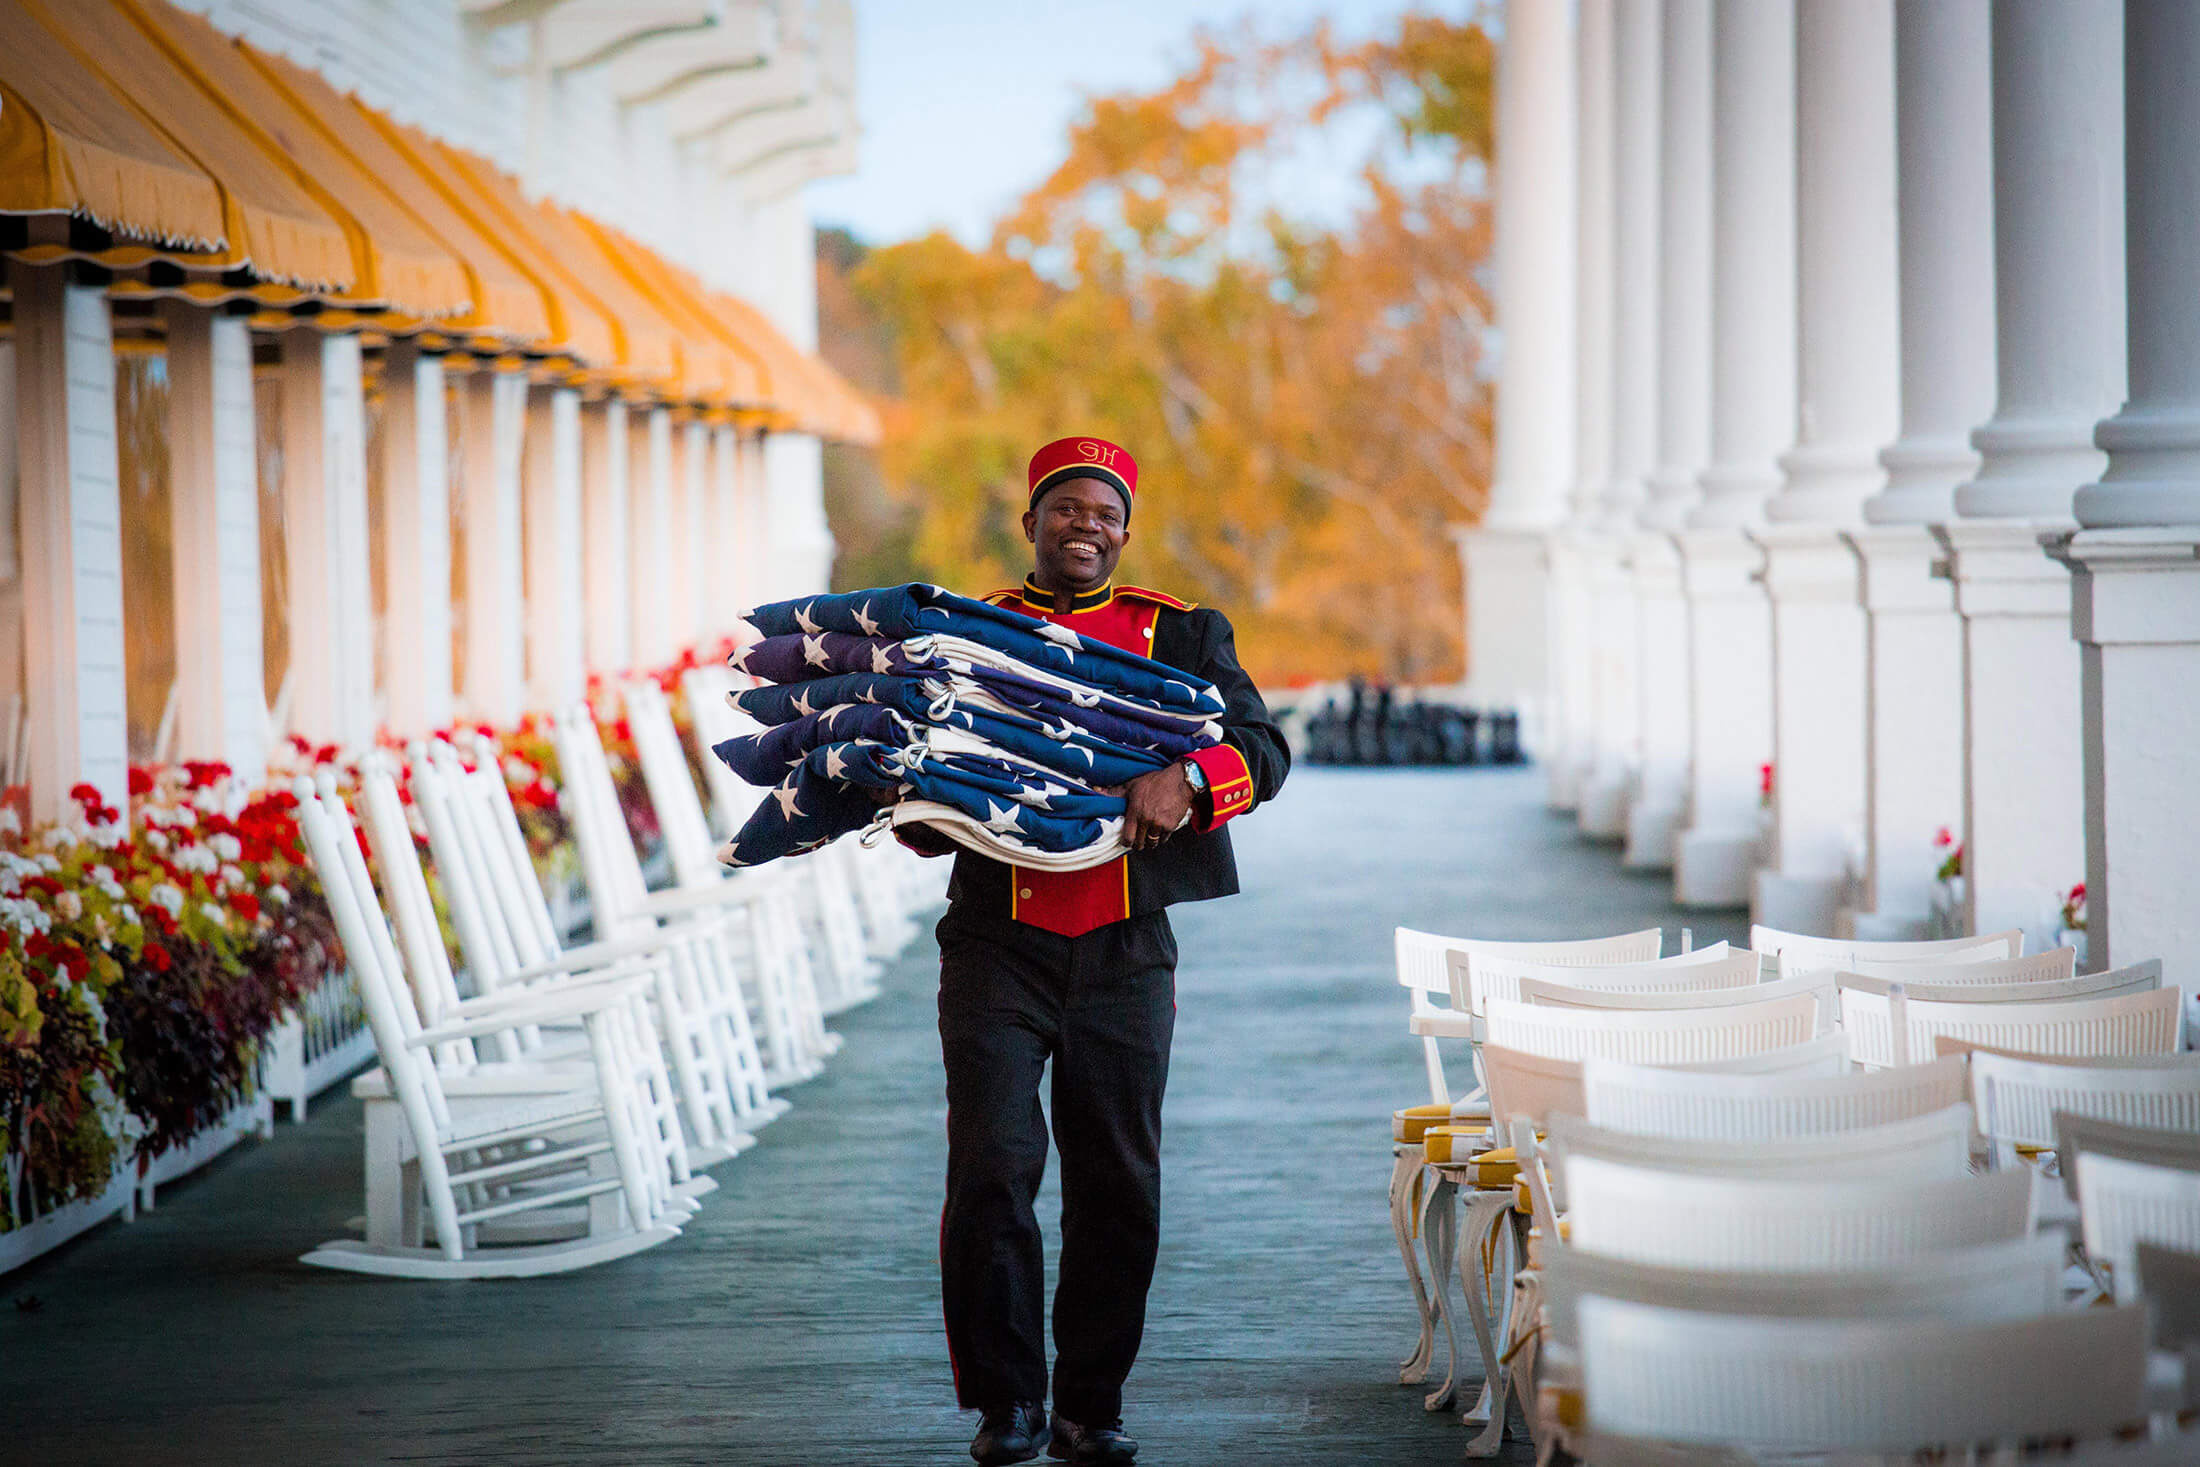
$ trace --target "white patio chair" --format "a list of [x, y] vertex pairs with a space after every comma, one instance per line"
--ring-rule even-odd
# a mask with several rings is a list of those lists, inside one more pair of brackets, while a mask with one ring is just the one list
[[[2200, 1171], [2200, 1131], [2167, 1130], [2129, 1125], [2068, 1112], [2055, 1113], [2056, 1156], [2066, 1162], [2082, 1152], [2191, 1171]], [[2076, 1168], [2066, 1164], [2060, 1168], [2067, 1195], [2075, 1202], [2077, 1195]]]
[[1703, 1009], [1665, 1010], [1617, 1010], [1552, 1008], [1492, 997], [1486, 1002], [1486, 1044], [1563, 1059], [1582, 1060], [1592, 1055], [1647, 1064], [1676, 1064], [1721, 1059], [1793, 1046], [1819, 1036], [1821, 1015], [1818, 999], [1807, 992], [1766, 1003], [1739, 1003]]
[[1858, 1266], [2027, 1236], [2032, 1225], [2030, 1177], [2010, 1172], [1943, 1180], [1889, 1183], [1699, 1176], [1592, 1156], [1571, 1156], [1564, 1162], [1563, 1179], [1569, 1246], [1617, 1257], [1673, 1266], [1746, 1270], [1812, 1270]]
[[[397, 1192], [408, 1177], [425, 1204], [425, 1218], [369, 1214], [369, 1238], [327, 1242], [302, 1258], [315, 1266], [391, 1276], [451, 1279], [530, 1276], [566, 1271], [640, 1251], [675, 1236], [694, 1204], [677, 1193], [656, 1118], [663, 1099], [652, 1094], [646, 1066], [656, 1040], [645, 1032], [644, 976], [569, 984], [555, 991], [461, 1000], [432, 1027], [421, 1027], [403, 968], [342, 800], [302, 776], [295, 784], [301, 828], [359, 985], [389, 1094], [403, 1125], [368, 1131], [368, 1196]], [[525, 1025], [581, 1023], [588, 1038], [585, 1081], [535, 1065], [474, 1097], [453, 1096], [432, 1054]], [[542, 1225], [538, 1236], [580, 1230], [558, 1241], [494, 1246], [483, 1238], [514, 1223]]]
[[1563, 1421], [1580, 1419], [1579, 1305], [1590, 1296], [1700, 1313], [1758, 1318], [1837, 1319], [1899, 1319], [1973, 1323], [2043, 1317], [2063, 1310], [2064, 1247], [2058, 1238], [2035, 1237], [1870, 1267], [1826, 1272], [1745, 1273], [1648, 1265], [1567, 1249], [1545, 1250], [1535, 1276], [1523, 1282], [1538, 1316], [1515, 1331], [1515, 1359], [1525, 1356], [1538, 1384], [1536, 1438], [1566, 1438]]
[[2190, 1166], [2163, 1165], [2081, 1150], [2075, 1159], [2082, 1236], [2088, 1257], [2109, 1274], [2117, 1301], [2127, 1303], [2141, 1297], [2134, 1251], [2139, 1242], [2184, 1252], [2200, 1251], [2200, 1171]]
[[742, 874], [709, 887], [652, 892], [647, 889], [591, 711], [577, 703], [553, 718], [552, 731], [565, 783], [563, 797], [572, 823], [599, 931], [616, 940], [648, 937], [661, 925], [734, 923], [734, 940], [699, 934], [697, 950], [715, 958], [707, 978], [724, 993], [742, 992], [759, 1010], [755, 1024], [766, 1044], [765, 1075], [773, 1090], [821, 1074], [824, 1058], [836, 1049], [838, 1036], [827, 1034], [784, 873], [768, 870]]
[[1765, 1003], [1809, 994], [1818, 1004], [1818, 1027], [1822, 1033], [1833, 1033], [1838, 1027], [1837, 985], [1829, 975], [1807, 974], [1735, 987], [1659, 990], [1603, 989], [1576, 986], [1562, 981], [1528, 978], [1520, 981], [1520, 999], [1533, 1005], [1563, 1008], [1652, 1011], [1720, 1008], [1740, 1003]]
[[[1436, 1326], [1449, 1323], [1440, 1294], [1432, 1297], [1415, 1253], [1414, 1236], [1419, 1231], [1429, 1249], [1434, 1273], [1447, 1268], [1449, 1237], [1433, 1237], [1415, 1219], [1433, 1216], [1430, 1204], [1441, 1200], [1445, 1228], [1450, 1226], [1451, 1189], [1433, 1187], [1424, 1172], [1423, 1132], [1432, 1125], [1488, 1124], [1487, 1092], [1477, 1055], [1470, 1054], [1477, 1083], [1455, 1095], [1446, 1076], [1438, 1039], [1478, 1040], [1474, 1016], [1463, 1002], [1456, 1003], [1447, 957], [1469, 953], [1535, 954], [1544, 962], [1564, 965], [1627, 962], [1656, 957], [1663, 939], [1660, 929], [1575, 941], [1515, 942], [1458, 938], [1398, 926], [1393, 932], [1396, 979], [1409, 992], [1409, 1031], [1421, 1040], [1430, 1103], [1406, 1107], [1393, 1113], [1393, 1168], [1388, 1195], [1394, 1235], [1415, 1300], [1420, 1329], [1414, 1350], [1400, 1365], [1401, 1384], [1421, 1384], [1432, 1364]], [[1450, 1383], [1430, 1395], [1430, 1402], [1450, 1402]]]
[[[1845, 1041], [1837, 1033], [1798, 1044], [1712, 1061], [1656, 1066], [1627, 1064], [1603, 1059], [1566, 1060], [1485, 1044], [1482, 1052], [1491, 1077], [1492, 1111], [1502, 1126], [1521, 1116], [1529, 1117], [1537, 1130], [1547, 1129], [1548, 1118], [1555, 1114], [1590, 1116], [1586, 1087], [1587, 1075], [1599, 1072], [1668, 1074], [1759, 1079], [1770, 1082], [1785, 1078], [1829, 1078], [1847, 1072]], [[1960, 1069], [1951, 1067], [1947, 1105], [1962, 1099]]]
[[[650, 801], [659, 818], [679, 889], [704, 890], [723, 887], [730, 874], [714, 857], [715, 843], [666, 696], [654, 680], [639, 680], [624, 684], [621, 693]], [[796, 904], [807, 929], [805, 939], [819, 960], [816, 976], [822, 1009], [828, 1017], [876, 997], [879, 966], [868, 955], [854, 898], [834, 865], [800, 855], [781, 861], [781, 874], [792, 873]], [[709, 764], [723, 764], [705, 752]]]
[[765, 1092], [762, 1064], [741, 994], [723, 992], [709, 980], [712, 957], [702, 946], [717, 934], [701, 923], [674, 930], [638, 930], [631, 936], [565, 949], [531, 861], [499, 767], [499, 750], [485, 737], [474, 742], [477, 768], [465, 770], [455, 749], [442, 741], [414, 748], [412, 789], [445, 883], [454, 925], [476, 983], [485, 992], [535, 984], [547, 976], [584, 973], [608, 963], [646, 962], [653, 972], [652, 999], [698, 1167], [713, 1165], [754, 1143], [751, 1131], [785, 1110]]
[[[1832, 976], [1836, 985], [1886, 997], [1898, 989], [1912, 1001], [1995, 1004], [2010, 1003], [2051, 1003], [2083, 998], [2101, 998], [2154, 991], [2161, 986], [2162, 963], [2157, 959], [2106, 972], [2057, 978], [2009, 982], [1944, 982], [1914, 981], [1907, 977], [1843, 973]], [[1944, 968], [1935, 972], [1956, 972], [1960, 969]]]
[[[1598, 1157], [1627, 1164], [1703, 1176], [1790, 1178], [1801, 1181], [1856, 1181], [1947, 1180], [1970, 1177], [1971, 1109], [1965, 1102], [1941, 1110], [1879, 1126], [1793, 1137], [1747, 1140], [1657, 1137], [1599, 1127], [1579, 1116], [1551, 1115], [1543, 1149], [1556, 1178], [1563, 1179], [1565, 1160], [1575, 1157]], [[1561, 1185], [1553, 1190], [1553, 1208], [1563, 1213], [1567, 1200]]]
[[2003, 985], [2064, 981], [2076, 977], [2076, 949], [2060, 946], [2038, 954], [2004, 959], [1948, 961], [1918, 959], [1895, 961], [1859, 958], [1842, 971], [1868, 977], [1942, 986]]
[[2084, 1057], [2173, 1053], [2179, 1047], [2183, 997], [2175, 987], [2059, 1001], [1980, 1002], [1949, 998], [1911, 1000], [1900, 990], [1885, 995], [1846, 985], [1840, 991], [1842, 1029], [1849, 1037], [1853, 1059], [1865, 1066], [1903, 1066], [1936, 1054], [1940, 1043], [1975, 1045], [2019, 1053]]
[[1883, 1125], [1942, 1110], [1967, 1098], [1962, 1060], [1952, 1058], [1898, 1070], [1774, 1075], [1713, 1074], [1600, 1059], [1589, 1060], [1583, 1068], [1584, 1115], [1595, 1124], [1614, 1130], [1679, 1138], [1762, 1140], [1812, 1135]]
[[1780, 976], [1809, 972], [1854, 971], [1858, 962], [1924, 962], [1938, 964], [2013, 959], [2022, 956], [2023, 933], [2020, 928], [1981, 936], [1921, 941], [1858, 941], [1806, 935], [1758, 925], [1751, 928], [1750, 948], [1776, 958]]
[[1521, 1000], [1528, 982], [1556, 983], [1575, 988], [1617, 993], [1669, 994], [1724, 991], [1759, 986], [1760, 962], [1757, 953], [1734, 949], [1724, 943], [1651, 962], [1623, 964], [1563, 965], [1502, 955], [1468, 954], [1465, 969], [1473, 1012], [1484, 1013], [1488, 999]]
[[[1602, 1466], [1654, 1460], [1704, 1460], [1707, 1447], [1762, 1453], [1882, 1452], [1908, 1454], [1997, 1442], [2013, 1450], [2030, 1439], [2100, 1436], [2145, 1420], [2146, 1323], [2143, 1309], [2099, 1309], [1981, 1322], [1916, 1319], [1792, 1319], [1717, 1315], [1591, 1295], [1580, 1300], [1578, 1314], [1588, 1459]], [[1638, 1455], [1638, 1445], [1683, 1450], [1682, 1456]]]
[[2059, 1058], [1972, 1048], [1967, 1053], [1970, 1094], [1982, 1133], [2008, 1161], [2015, 1149], [2045, 1149], [2057, 1145], [2055, 1114], [2067, 1113], [2131, 1126], [2200, 1133], [2200, 1054], [2188, 1053], [2096, 1058]]

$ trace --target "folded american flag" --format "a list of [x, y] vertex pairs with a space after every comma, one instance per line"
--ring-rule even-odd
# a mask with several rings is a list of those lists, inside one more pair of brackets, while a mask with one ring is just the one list
[[[1015, 863], [1070, 869], [1106, 863], [1122, 853], [1123, 784], [1220, 740], [1221, 695], [1200, 678], [1032, 617], [920, 584], [778, 603], [749, 612], [746, 619], [765, 635], [730, 658], [732, 666], [768, 681], [728, 696], [733, 706], [767, 727], [716, 745], [714, 752], [744, 780], [774, 788], [719, 855], [729, 865], [749, 866], [818, 846], [865, 825], [925, 821], [964, 844]], [[882, 815], [879, 796], [898, 801]]]

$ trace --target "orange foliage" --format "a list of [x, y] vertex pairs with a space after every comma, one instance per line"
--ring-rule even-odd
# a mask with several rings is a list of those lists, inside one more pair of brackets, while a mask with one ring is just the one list
[[[1283, 46], [1203, 34], [1193, 69], [1155, 94], [1097, 98], [1073, 130], [1067, 160], [1004, 220], [981, 252], [939, 234], [873, 251], [852, 276], [859, 293], [891, 330], [900, 395], [885, 411], [884, 478], [917, 511], [908, 550], [917, 574], [972, 592], [1018, 579], [1030, 563], [1017, 523], [1030, 449], [1062, 433], [1090, 431], [1124, 442], [1140, 460], [1142, 490], [1122, 574], [1230, 612], [1246, 665], [1267, 682], [1356, 673], [1419, 680], [1457, 677], [1461, 661], [1457, 553], [1448, 531], [1479, 516], [1487, 487], [1490, 404], [1481, 346], [1490, 307], [1480, 275], [1491, 244], [1483, 161], [1488, 137], [1490, 42], [1475, 26], [1414, 15], [1390, 39], [1342, 49], [1322, 30]], [[1343, 226], [1317, 227], [1274, 207], [1271, 179], [1309, 135], [1373, 106], [1388, 112], [1383, 142], [1364, 163], [1362, 205]]]

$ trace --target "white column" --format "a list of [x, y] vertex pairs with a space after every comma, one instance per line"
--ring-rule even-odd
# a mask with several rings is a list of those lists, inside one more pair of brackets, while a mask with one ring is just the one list
[[1540, 758], [1550, 753], [1546, 692], [1551, 675], [1547, 534], [1563, 520], [1573, 464], [1574, 274], [1574, 127], [1573, 64], [1566, 6], [1546, 0], [1509, 0], [1499, 61], [1496, 212], [1497, 322], [1503, 334], [1496, 402], [1495, 464], [1489, 504], [1479, 525], [1458, 535], [1465, 573], [1469, 693], [1482, 704], [1522, 710], [1529, 749]]
[[1777, 456], [1796, 440], [1796, 267], [1795, 21], [1793, 0], [1719, 0], [1714, 17], [1712, 352], [1711, 462], [1700, 477], [1703, 493], [1679, 538], [1690, 617], [1693, 706], [1689, 825], [1676, 846], [1675, 895], [1684, 906], [1729, 907], [1747, 904], [1758, 856], [1762, 766], [1770, 761], [1772, 677], [1769, 607], [1759, 579], [1764, 553], [1743, 529], [1761, 523], [1763, 503], [1783, 482]]
[[624, 672], [633, 662], [632, 610], [629, 592], [629, 482], [628, 411], [625, 401], [613, 398], [585, 405], [582, 416], [587, 658], [590, 671], [610, 676]]
[[185, 759], [221, 759], [247, 779], [256, 778], [266, 764], [268, 724], [263, 661], [264, 636], [251, 339], [245, 319], [180, 302], [164, 306], [170, 389], [170, 471], [177, 694], [177, 748]]
[[1602, 488], [1609, 473], [1613, 278], [1612, 258], [1613, 40], [1612, 0], [1579, 0], [1574, 41], [1577, 113], [1574, 393], [1574, 477], [1567, 524], [1550, 544], [1551, 622], [1555, 748], [1549, 758], [1549, 802], [1559, 810], [1577, 812], [1593, 778], [1597, 744], [1598, 636], [1592, 570]]
[[465, 538], [465, 656], [462, 693], [470, 716], [500, 726], [514, 724], [525, 710], [525, 620], [521, 472], [526, 427], [527, 379], [523, 372], [501, 366], [472, 374], [466, 382], [462, 427], [463, 519]]
[[688, 595], [688, 633], [675, 650], [675, 656], [715, 637], [718, 631], [714, 609], [717, 573], [711, 562], [712, 524], [715, 503], [710, 426], [698, 416], [692, 416], [682, 426], [681, 453], [683, 516], [680, 549]]
[[1613, 332], [1609, 470], [1601, 501], [1601, 535], [1584, 547], [1592, 593], [1595, 669], [1595, 767], [1578, 811], [1581, 831], [1596, 838], [1624, 838], [1627, 804], [1641, 760], [1641, 602], [1626, 554], [1655, 460], [1658, 356], [1659, 0], [1615, 0], [1613, 36]]
[[1678, 831], [1686, 823], [1692, 721], [1691, 650], [1681, 554], [1674, 538], [1699, 494], [1697, 478], [1709, 460], [1710, 386], [1712, 17], [1710, 0], [1663, 0], [1659, 140], [1657, 462], [1629, 552], [1641, 608], [1638, 621], [1641, 713], [1641, 766], [1629, 808], [1624, 864], [1640, 869], [1671, 868]]
[[711, 432], [711, 532], [707, 558], [709, 567], [710, 615], [707, 625], [713, 640], [729, 634], [745, 606], [746, 582], [741, 570], [742, 464], [738, 430], [730, 420], [713, 424]]
[[765, 445], [770, 435], [760, 432], [742, 436], [739, 463], [741, 597], [744, 609], [771, 600], [775, 583], [770, 562], [771, 522], [769, 500], [770, 489], [765, 464]]
[[2040, 539], [2070, 529], [2074, 494], [2103, 467], [2092, 427], [2122, 402], [2125, 378], [2121, 14], [2117, 7], [2084, 0], [2036, 0], [1992, 8], [1992, 39], [1998, 382], [1995, 414], [1973, 437], [1983, 459], [1976, 479], [1956, 490], [1958, 517], [1944, 527], [1965, 635], [1965, 862], [1969, 921], [1980, 931], [2022, 925], [2037, 939], [2052, 935], [2064, 893], [2084, 872], [2080, 651], [2072, 639], [2067, 572], [2041, 552]]
[[127, 744], [121, 586], [120, 520], [111, 324], [104, 288], [69, 282], [65, 266], [37, 268], [11, 262], [6, 270], [13, 297], [26, 689], [28, 777], [33, 820], [55, 820], [76, 812], [67, 791], [78, 782], [93, 783], [117, 809], [127, 809]]
[[770, 577], [768, 596], [778, 599], [825, 590], [829, 584], [835, 547], [822, 503], [822, 444], [809, 434], [781, 432], [769, 434], [762, 441], [763, 478], [767, 489], [767, 557]]
[[1933, 902], [1937, 832], [1961, 825], [1962, 714], [1961, 631], [1950, 580], [1935, 573], [1942, 549], [1926, 525], [1952, 515], [1954, 490], [1978, 465], [1967, 433], [1991, 411], [1994, 379], [1991, 100], [1988, 0], [1896, 0], [1898, 175], [1899, 179], [1902, 432], [1881, 455], [1888, 486], [1863, 506], [1869, 526], [1848, 536], [1862, 564], [1862, 594], [1867, 617], [1867, 796], [1864, 880], [1853, 922], [1859, 938], [1922, 937]]
[[1899, 430], [1896, 185], [1893, 18], [1890, 0], [1801, 0], [1797, 9], [1797, 78], [1799, 329], [1797, 445], [1780, 460], [1786, 481], [1765, 508], [1769, 524], [1753, 533], [1764, 548], [1774, 633], [1774, 795], [1770, 860], [1755, 884], [1756, 920], [1791, 930], [1831, 932], [1862, 862], [1864, 815], [1864, 630], [1857, 562], [1840, 533], [1861, 521], [1861, 504], [1885, 482], [1876, 454]]
[[529, 395], [523, 478], [523, 516], [526, 565], [528, 701], [533, 709], [561, 709], [580, 697], [585, 689], [586, 663], [584, 642], [583, 513], [581, 478], [582, 441], [579, 392], [572, 387], [535, 388]]
[[362, 750], [372, 742], [376, 726], [374, 703], [374, 648], [365, 483], [365, 416], [361, 348], [357, 335], [331, 334], [308, 327], [289, 330], [281, 340], [283, 493], [289, 635], [290, 728], [311, 741]]
[[2096, 970], [2158, 956], [2165, 962], [2164, 981], [2186, 991], [2188, 1020], [2200, 1016], [2191, 1000], [2200, 982], [2200, 905], [2193, 900], [2194, 871], [2200, 870], [2200, 799], [2189, 753], [2200, 708], [2200, 318], [2191, 293], [2200, 272], [2200, 239], [2190, 226], [2200, 214], [2200, 94], [2190, 82], [2200, 64], [2200, 9], [2164, 0], [2133, 0], [2124, 9], [2128, 255], [2128, 400], [2096, 433], [2109, 458], [2105, 474], [2075, 496], [2081, 530], [2065, 550], [2076, 572], [2074, 631], [2081, 646], [2086, 809], [2087, 961]]
[[389, 346], [383, 365], [383, 451], [381, 456], [385, 583], [382, 659], [385, 723], [392, 734], [406, 740], [449, 726], [454, 716], [454, 658], [452, 612], [452, 559], [446, 378], [442, 360], [399, 340]]
[[642, 432], [634, 433], [630, 414], [628, 438], [632, 456], [628, 481], [630, 518], [629, 530], [632, 660], [636, 666], [654, 668], [671, 659], [674, 639], [672, 580], [673, 568], [673, 428], [669, 410], [661, 406], [646, 408]]

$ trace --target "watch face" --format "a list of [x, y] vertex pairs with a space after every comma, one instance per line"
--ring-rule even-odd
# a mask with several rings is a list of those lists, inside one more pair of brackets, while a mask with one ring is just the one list
[[1187, 779], [1194, 792], [1203, 792], [1207, 787], [1207, 782], [1202, 769], [1194, 762], [1186, 760], [1183, 764]]

